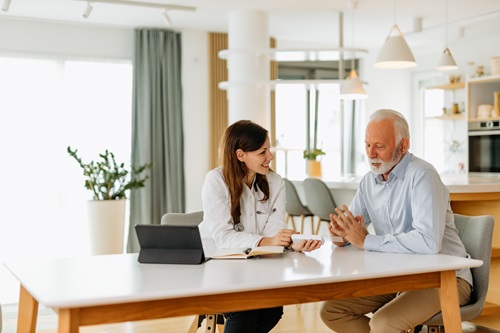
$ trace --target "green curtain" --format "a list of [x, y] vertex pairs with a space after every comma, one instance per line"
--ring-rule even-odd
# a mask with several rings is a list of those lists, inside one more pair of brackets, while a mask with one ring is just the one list
[[181, 84], [181, 56], [180, 33], [163, 29], [141, 29], [135, 29], [135, 47], [133, 93], [132, 146], [132, 165], [140, 165], [147, 163], [152, 163], [151, 173], [145, 188], [132, 191], [130, 197], [130, 222], [127, 252], [139, 252], [139, 247], [134, 227], [137, 224], [159, 224], [163, 214], [170, 212], [184, 212], [185, 205], [182, 105]]

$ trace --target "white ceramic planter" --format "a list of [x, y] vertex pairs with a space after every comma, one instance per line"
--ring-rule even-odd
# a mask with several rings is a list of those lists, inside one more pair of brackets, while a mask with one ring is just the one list
[[92, 200], [87, 202], [87, 206], [89, 227], [90, 251], [92, 255], [113, 254], [119, 254], [123, 253], [124, 237], [125, 210], [126, 204], [126, 199], [120, 200]]

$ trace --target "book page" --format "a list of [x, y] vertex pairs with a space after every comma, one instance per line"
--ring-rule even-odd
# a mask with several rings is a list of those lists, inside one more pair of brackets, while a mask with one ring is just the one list
[[279, 254], [284, 252], [284, 246], [260, 246], [262, 247], [257, 247], [253, 249], [249, 248], [241, 248], [221, 249], [217, 249], [212, 256], [212, 259], [244, 259], [248, 258], [262, 255]]
[[276, 254], [283, 253], [284, 251], [284, 247], [282, 246], [261, 246], [259, 247], [253, 248], [249, 254], [248, 252], [248, 256], [253, 256], [271, 254]]

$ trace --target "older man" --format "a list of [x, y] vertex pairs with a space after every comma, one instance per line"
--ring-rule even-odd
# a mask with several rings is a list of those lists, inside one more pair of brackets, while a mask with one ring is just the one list
[[[361, 181], [356, 194], [349, 208], [345, 205], [335, 209], [336, 214], [331, 214], [330, 232], [334, 235], [342, 237], [344, 242], [335, 244], [341, 247], [349, 243], [362, 250], [402, 253], [436, 254], [438, 253], [463, 257], [468, 256], [456, 230], [450, 205], [449, 192], [442, 182], [439, 175], [433, 166], [425, 161], [409, 153], [410, 139], [408, 124], [403, 116], [397, 111], [382, 109], [372, 114], [365, 132], [365, 148], [371, 170]], [[440, 311], [439, 293], [438, 288], [351, 299], [328, 301], [322, 305], [321, 318], [326, 325], [337, 333], [369, 332], [376, 333], [407, 332]], [[472, 278], [469, 268], [456, 271], [460, 305], [464, 305], [469, 302], [472, 285]], [[376, 234], [368, 234], [367, 227], [371, 223]], [[367, 314], [374, 313], [370, 318]]]

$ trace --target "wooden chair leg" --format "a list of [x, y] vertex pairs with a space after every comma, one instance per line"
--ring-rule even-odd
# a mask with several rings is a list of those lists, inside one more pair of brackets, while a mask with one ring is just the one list
[[304, 233], [304, 229], [305, 215], [301, 215], [301, 228], [300, 232], [303, 234]]
[[297, 230], [296, 227], [294, 219], [294, 216], [291, 215], [287, 213], [286, 216], [286, 221], [285, 219], [287, 226], [290, 219], [291, 221], [291, 222], [293, 230]]
[[316, 235], [320, 234], [319, 233], [319, 231], [321, 224], [322, 221], [320, 217], [318, 220], [317, 226], [316, 224], [316, 229], [314, 233]]
[[199, 323], [200, 317], [199, 315], [196, 315], [193, 320], [189, 328], [188, 329], [188, 333], [196, 333], [199, 327]]

